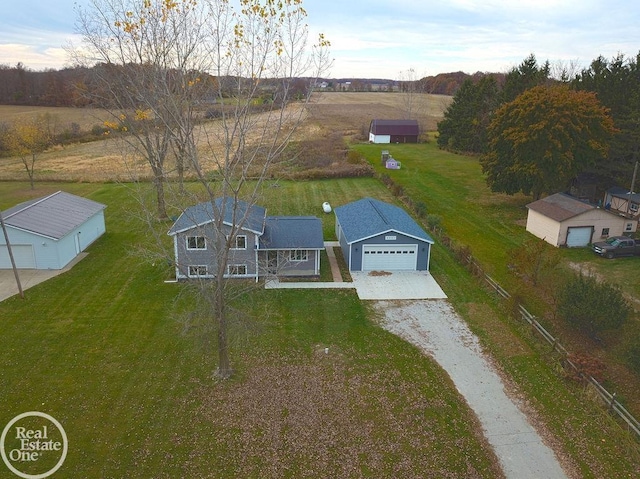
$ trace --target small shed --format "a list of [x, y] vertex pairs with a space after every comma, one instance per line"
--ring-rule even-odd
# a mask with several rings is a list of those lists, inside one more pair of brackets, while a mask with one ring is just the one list
[[[104, 210], [106, 206], [91, 200], [61, 191], [25, 202], [6, 210], [2, 214], [10, 241], [11, 249], [17, 267], [25, 269], [62, 269], [74, 259], [105, 232]], [[0, 269], [7, 269], [12, 267], [4, 235], [0, 233]]]
[[375, 119], [370, 122], [369, 137], [369, 141], [372, 143], [386, 144], [393, 143], [417, 143], [420, 131], [417, 120], [393, 120]]
[[335, 208], [336, 224], [336, 235], [350, 271], [371, 271], [375, 270], [398, 271], [428, 271], [429, 267], [432, 239], [402, 208], [371, 198], [365, 198], [360, 200]]
[[385, 168], [387, 169], [391, 169], [396, 170], [401, 168], [401, 163], [395, 159], [391, 157], [386, 160], [385, 164]]
[[615, 236], [627, 233], [633, 228], [633, 222], [619, 215], [564, 193], [556, 193], [527, 205], [528, 211], [526, 230], [554, 246], [583, 247], [593, 242], [599, 241], [610, 236]]

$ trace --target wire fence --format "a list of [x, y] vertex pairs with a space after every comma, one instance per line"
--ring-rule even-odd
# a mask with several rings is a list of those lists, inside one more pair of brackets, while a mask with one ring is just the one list
[[[521, 318], [529, 324], [535, 332], [551, 345], [554, 352], [559, 352], [562, 356], [562, 363], [565, 368], [570, 368], [575, 375], [583, 379], [587, 384], [591, 385], [609, 412], [614, 413], [626, 424], [628, 429], [634, 433], [640, 440], [640, 423], [616, 398], [616, 394], [610, 392], [606, 389], [592, 376], [583, 372], [570, 358], [570, 354], [561, 343], [536, 320], [535, 316], [528, 312], [522, 304], [518, 304], [517, 308]], [[471, 269], [485, 280], [488, 285], [500, 295], [503, 299], [510, 299], [511, 295], [491, 277], [485, 273], [479, 264], [470, 255], [466, 257], [468, 265]]]

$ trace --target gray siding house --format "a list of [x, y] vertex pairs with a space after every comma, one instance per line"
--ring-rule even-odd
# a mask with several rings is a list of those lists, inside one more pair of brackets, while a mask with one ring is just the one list
[[231, 238], [232, 244], [226, 264], [225, 277], [248, 278], [258, 279], [265, 276], [317, 276], [320, 272], [320, 253], [324, 248], [321, 220], [312, 216], [266, 216], [266, 209], [257, 205], [249, 206], [246, 202], [226, 197], [189, 207], [182, 213], [168, 232], [174, 241], [175, 275], [178, 280], [193, 278], [215, 278], [217, 265], [216, 240], [217, 220], [221, 219], [221, 228], [225, 236], [224, 240]]
[[399, 271], [428, 271], [429, 267], [432, 239], [402, 208], [371, 198], [365, 198], [355, 202], [335, 208], [336, 234], [346, 261], [350, 271], [369, 271], [376, 270]]
[[[62, 269], [74, 259], [105, 232], [104, 204], [64, 192], [58, 192], [22, 203], [2, 212], [8, 235], [12, 253], [17, 267], [27, 269]], [[0, 270], [12, 267], [4, 235], [0, 233]]]

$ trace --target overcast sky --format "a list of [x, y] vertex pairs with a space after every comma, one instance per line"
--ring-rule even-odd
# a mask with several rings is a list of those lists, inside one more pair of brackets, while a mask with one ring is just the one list
[[[334, 62], [330, 77], [375, 78], [399, 79], [411, 68], [418, 77], [456, 71], [471, 73], [478, 71], [503, 72], [518, 64], [532, 52], [540, 62], [548, 60], [553, 64], [578, 63], [582, 68], [600, 55], [608, 59], [620, 53], [634, 57], [640, 52], [640, 2], [635, 0], [335, 0], [304, 0], [312, 33], [323, 32], [332, 44], [331, 50]], [[74, 4], [86, 5], [89, 0], [0, 0], [0, 64], [15, 66], [19, 61], [31, 69], [60, 68], [68, 64], [64, 45], [73, 39], [75, 18]]]

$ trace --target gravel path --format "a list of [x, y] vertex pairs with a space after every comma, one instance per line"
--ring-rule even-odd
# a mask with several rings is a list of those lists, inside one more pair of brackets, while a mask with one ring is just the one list
[[457, 388], [480, 420], [486, 437], [499, 459], [505, 476], [509, 479], [561, 479], [567, 477], [552, 450], [543, 443], [542, 439], [513, 400], [507, 395], [500, 377], [485, 356], [477, 339], [446, 300], [417, 301], [377, 301], [374, 306], [384, 315], [383, 328], [405, 339], [433, 357], [449, 375]]

